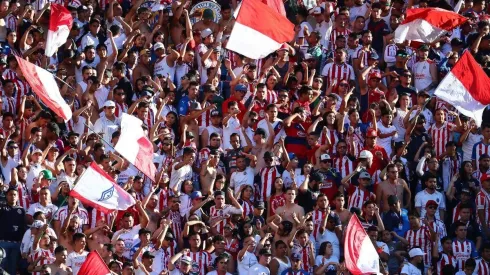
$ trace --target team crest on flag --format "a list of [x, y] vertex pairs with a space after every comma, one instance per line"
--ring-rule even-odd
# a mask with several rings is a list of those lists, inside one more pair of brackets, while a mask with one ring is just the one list
[[101, 197], [98, 201], [105, 201], [109, 199], [113, 196], [115, 187], [113, 185], [112, 187], [102, 192]]

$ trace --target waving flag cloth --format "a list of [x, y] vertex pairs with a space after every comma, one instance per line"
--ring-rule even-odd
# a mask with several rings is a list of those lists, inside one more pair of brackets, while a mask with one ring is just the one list
[[284, 6], [284, 4], [282, 0], [262, 0], [263, 4], [264, 3], [273, 9], [278, 13], [284, 16], [286, 16], [286, 12]]
[[22, 73], [34, 92], [44, 104], [59, 116], [66, 122], [72, 118], [72, 111], [61, 95], [53, 74], [17, 56], [15, 56]]
[[114, 181], [114, 179], [103, 170], [94, 162], [93, 162], [79, 178], [75, 186], [70, 192], [70, 196], [77, 198], [85, 205], [93, 207], [102, 212], [107, 214], [112, 212], [115, 210], [125, 210], [136, 203], [135, 199]]
[[434, 93], [438, 97], [453, 105], [459, 112], [466, 116], [473, 118], [478, 126], [481, 126], [483, 112], [490, 103], [490, 80], [486, 74], [480, 66], [475, 60], [469, 51], [466, 51], [460, 59], [440, 83]]
[[418, 8], [414, 9], [408, 9], [405, 20], [398, 27], [395, 32], [395, 37], [394, 41], [397, 43], [401, 43], [407, 40], [417, 41], [427, 43], [431, 43], [445, 33], [466, 22], [466, 18], [454, 12], [436, 8]]
[[98, 250], [93, 250], [88, 254], [86, 259], [80, 268], [78, 274], [89, 275], [106, 275], [111, 274], [111, 273], [108, 267], [103, 260], [97, 251]]
[[227, 43], [226, 48], [253, 59], [257, 59], [262, 58], [279, 49], [283, 43], [291, 41], [294, 37], [294, 25], [284, 16], [280, 14], [274, 9], [259, 0], [243, 0], [229, 39]]
[[361, 223], [356, 215], [352, 215], [346, 230], [346, 235], [344, 243], [345, 255], [345, 261], [347, 269], [354, 275], [369, 274], [380, 274], [379, 261], [379, 256], [366, 232], [362, 226]]
[[121, 134], [115, 148], [122, 156], [153, 181], [156, 173], [156, 168], [153, 162], [153, 145], [145, 134], [142, 128], [142, 121], [136, 117], [126, 114], [122, 114], [121, 123]]
[[66, 42], [73, 24], [73, 19], [70, 12], [62, 5], [52, 3], [50, 7], [50, 17], [49, 28], [47, 36], [45, 52], [45, 56], [51, 57], [58, 49], [61, 46]]

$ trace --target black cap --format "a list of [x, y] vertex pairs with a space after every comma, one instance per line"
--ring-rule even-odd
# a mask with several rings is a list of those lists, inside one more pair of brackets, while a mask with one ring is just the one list
[[213, 110], [212, 112], [211, 110], [210, 116], [213, 117], [220, 117], [221, 115], [219, 111], [217, 110]]
[[408, 56], [408, 54], [405, 50], [401, 49], [397, 50], [396, 53], [397, 57], [398, 55], [403, 56]]
[[138, 232], [138, 235], [147, 234], [151, 234], [151, 231], [145, 228], [141, 228]]
[[268, 256], [272, 255], [271, 251], [270, 249], [262, 248], [261, 250], [260, 248], [259, 255], [270, 255]]
[[484, 153], [485, 154], [480, 155], [479, 160], [486, 159], [490, 158], [490, 156], [488, 154]]
[[79, 137], [80, 135], [77, 133], [72, 131], [68, 133], [68, 137], [75, 136]]
[[461, 192], [462, 194], [465, 193], [469, 195], [473, 195], [472, 194], [471, 190], [467, 188], [463, 188], [462, 190], [461, 188]]
[[388, 205], [396, 205], [394, 204], [398, 203], [399, 200], [398, 200], [397, 196], [393, 195], [390, 195], [388, 198]]
[[269, 151], [266, 151], [263, 156], [264, 159], [269, 159], [273, 158], [273, 153]]
[[423, 44], [417, 49], [422, 50], [429, 50], [429, 46], [427, 44]]
[[452, 47], [453, 46], [463, 46], [464, 44], [464, 43], [461, 39], [457, 38], [453, 38], [450, 43]]
[[221, 196], [225, 196], [225, 192], [224, 192], [220, 190], [216, 191], [215, 191], [213, 195], [215, 196], [213, 197]]
[[265, 203], [262, 201], [256, 201], [254, 204], [254, 208], [261, 209], [265, 209]]
[[165, 236], [164, 239], [169, 240], [173, 240], [175, 239], [172, 233], [167, 231]]
[[323, 174], [322, 174], [315, 172], [310, 176], [310, 180], [313, 181], [319, 182], [323, 182], [324, 178]]
[[143, 253], [142, 258], [155, 258], [155, 256], [151, 254], [151, 252], [149, 251], [147, 251]]

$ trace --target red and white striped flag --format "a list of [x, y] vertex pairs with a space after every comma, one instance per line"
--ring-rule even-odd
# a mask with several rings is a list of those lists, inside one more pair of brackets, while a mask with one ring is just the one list
[[344, 245], [345, 253], [345, 261], [347, 269], [354, 275], [369, 274], [375, 273], [376, 274], [380, 274], [379, 260], [379, 256], [376, 250], [358, 218], [357, 215], [352, 215], [346, 230]]
[[416, 8], [414, 9], [408, 9], [405, 20], [399, 26], [395, 31], [395, 36], [394, 41], [397, 43], [401, 43], [407, 40], [422, 42], [427, 43], [431, 43], [442, 35], [467, 21], [467, 18], [464, 17], [455, 12], [436, 8]]
[[286, 42], [290, 42], [294, 37], [294, 25], [284, 16], [279, 13], [274, 9], [259, 0], [243, 0], [228, 42], [226, 48], [232, 51], [236, 52], [253, 59], [260, 59], [277, 50]]
[[19, 66], [25, 78], [31, 87], [33, 91], [40, 99], [44, 104], [59, 116], [66, 122], [70, 120], [72, 116], [72, 111], [61, 95], [57, 84], [53, 74], [21, 58], [22, 57], [15, 56]]
[[50, 17], [49, 28], [47, 36], [45, 51], [45, 56], [51, 57], [58, 49], [61, 46], [66, 42], [73, 24], [73, 19], [70, 12], [63, 6], [58, 4], [52, 3], [50, 7]]
[[483, 113], [485, 109], [490, 103], [490, 79], [473, 57], [469, 51], [466, 51], [452, 69], [439, 84], [434, 93], [439, 98], [451, 104], [461, 113], [466, 116], [473, 118], [478, 126], [481, 126]]
[[142, 128], [142, 121], [136, 117], [123, 113], [121, 117], [121, 134], [115, 148], [122, 156], [153, 181], [155, 181], [156, 168], [153, 162], [153, 151], [154, 153], [153, 145], [145, 134]]
[[112, 274], [108, 267], [105, 263], [104, 261], [98, 253], [97, 250], [94, 250], [88, 254], [78, 273], [78, 274], [89, 275], [108, 275]]
[[70, 196], [77, 198], [84, 204], [92, 207], [106, 214], [113, 212], [115, 210], [125, 210], [136, 203], [135, 199], [121, 187], [104, 171], [94, 162], [92, 162], [85, 172], [81, 175], [74, 187], [70, 192]]

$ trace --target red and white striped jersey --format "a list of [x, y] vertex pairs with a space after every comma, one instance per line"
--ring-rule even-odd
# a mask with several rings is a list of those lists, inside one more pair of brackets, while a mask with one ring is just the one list
[[283, 194], [279, 195], [275, 195], [275, 194], [271, 196], [270, 201], [270, 210], [271, 216], [274, 215], [275, 215], [275, 210], [280, 207], [285, 205], [285, 195]]
[[[224, 216], [226, 214], [223, 207], [223, 209], [217, 209], [215, 205], [210, 208], [210, 213], [209, 218], [212, 219], [212, 218]], [[223, 235], [224, 233], [224, 226], [230, 222], [230, 218], [228, 218], [222, 220], [215, 225], [216, 229], [218, 233]]]
[[[433, 221], [427, 221], [430, 227], [438, 234], [438, 238], [442, 238], [446, 236], [447, 236], [447, 232], [445, 224], [440, 220], [436, 219]], [[427, 218], [423, 217], [421, 219], [420, 217], [421, 224]]]
[[278, 98], [277, 93], [275, 90], [269, 90], [267, 89], [266, 97], [265, 99], [268, 105], [269, 104], [273, 104], [277, 103]]
[[253, 215], [254, 207], [252, 202], [250, 201], [242, 200], [240, 199], [239, 201], [243, 209], [243, 217], [249, 216]]
[[429, 229], [424, 226], [423, 226], [416, 230], [411, 230], [413, 229], [408, 230], [405, 234], [405, 239], [408, 241], [409, 245], [409, 249], [410, 249], [415, 246], [417, 246], [421, 248], [426, 255], [424, 257], [423, 256], [425, 265], [429, 265], [431, 263], [431, 259], [432, 243]]
[[313, 272], [313, 267], [310, 263], [309, 260], [309, 256], [312, 250], [313, 250], [313, 255], [316, 255], [315, 248], [315, 246], [309, 247], [313, 243], [309, 242], [305, 245], [307, 246], [303, 246], [296, 240], [294, 240], [294, 244], [292, 249], [292, 253], [296, 254], [300, 254], [302, 259], [301, 264], [301, 268], [309, 272]]
[[483, 189], [481, 189], [478, 193], [476, 199], [476, 208], [478, 213], [478, 210], [484, 210], [485, 220], [483, 221], [480, 221], [479, 215], [477, 215], [477, 220], [480, 225], [482, 225], [482, 222], [484, 222], [488, 227], [490, 224], [490, 194], [488, 193]]
[[447, 265], [451, 265], [456, 268], [457, 261], [455, 257], [453, 255], [449, 255], [443, 252], [440, 254], [440, 258], [438, 262], [437, 263], [437, 275], [442, 275], [442, 268]]
[[113, 213], [106, 214], [94, 208], [93, 208], [91, 212], [90, 213], [90, 228], [95, 228], [98, 221], [99, 222], [101, 220], [106, 224], [110, 226], [111, 225], [113, 220], [117, 214], [117, 211], [111, 212]]
[[478, 261], [477, 262], [476, 267], [473, 274], [480, 275], [486, 275], [490, 274], [490, 263], [482, 258]]
[[[77, 212], [73, 213], [79, 217], [81, 222], [80, 223], [81, 226], [77, 229], [77, 233], [83, 233], [83, 228], [82, 230], [83, 225], [88, 225], [89, 223], [89, 216], [87, 210], [78, 206]], [[63, 224], [65, 220], [69, 215], [68, 208], [68, 206], [64, 206], [59, 209], [59, 211], [55, 214], [54, 218], [56, 221], [60, 221], [60, 224]]]
[[347, 41], [349, 35], [352, 31], [346, 28], [345, 30], [336, 30], [338, 29], [334, 27], [331, 32], [330, 35], [330, 40], [329, 38], [330, 43], [329, 45], [331, 48], [331, 50], [335, 50], [335, 43], [338, 36], [344, 36]]
[[373, 52], [375, 52], [376, 51], [372, 48], [368, 50], [364, 49], [364, 47], [359, 47], [354, 55], [355, 59], [360, 59], [361, 57], [362, 52], [363, 54], [363, 65], [365, 66], [369, 66], [368, 61]]
[[[45, 257], [39, 261], [36, 266], [42, 266], [48, 264], [52, 264], [55, 260], [55, 258], [53, 254], [50, 250], [47, 250], [40, 248], [39, 249], [31, 253], [33, 254], [30, 255], [31, 261], [32, 262], [34, 262], [42, 256]], [[41, 275], [41, 272], [33, 272], [32, 275]]]
[[454, 223], [460, 219], [460, 210], [461, 202], [460, 202], [456, 205], [457, 206], [453, 208], [452, 219], [452, 223]]
[[343, 178], [344, 178], [351, 173], [354, 169], [354, 165], [352, 161], [346, 156], [342, 156], [344, 157], [337, 157], [333, 159], [333, 166], [340, 174], [342, 179]]
[[16, 102], [16, 109], [18, 109], [20, 108], [21, 98], [29, 93], [31, 89], [27, 81], [24, 81], [16, 77], [13, 81], [17, 89], [15, 96]]
[[453, 106], [445, 101], [441, 99], [436, 96], [436, 105], [435, 110], [440, 109], [444, 110], [446, 117], [447, 121], [452, 123], [453, 122], [455, 121], [455, 117], [452, 115], [448, 114], [448, 111], [453, 111], [457, 113], [458, 113], [457, 109]]
[[115, 115], [118, 119], [119, 118], [121, 117], [123, 113], [127, 113], [128, 111], [128, 105], [126, 103], [122, 103], [122, 104], [116, 102], [115, 105], [116, 105], [115, 110]]
[[172, 231], [176, 240], [179, 240], [182, 236], [183, 223], [183, 219], [181, 215], [180, 211], [176, 211], [170, 210], [169, 213], [169, 218], [171, 219], [172, 223]]
[[350, 80], [354, 80], [355, 74], [354, 76], [354, 71], [352, 66], [346, 63], [341, 64], [337, 64], [333, 62], [331, 63], [326, 64], [321, 73], [326, 79], [325, 87], [329, 87], [331, 86], [334, 79], [339, 83], [343, 80], [349, 81]]
[[454, 240], [452, 244], [452, 248], [455, 259], [456, 258], [457, 262], [457, 266], [461, 272], [464, 268], [465, 261], [471, 257], [473, 249], [472, 244], [471, 242], [467, 240], [463, 241]]
[[[198, 124], [200, 127], [204, 127], [204, 128], [210, 125], [211, 123], [210, 124], [211, 115], [210, 117], [211, 111], [212, 110], [206, 110], [197, 118], [198, 120]], [[202, 110], [212, 104], [207, 101], [206, 101], [202, 107]]]
[[210, 254], [205, 251], [201, 251], [197, 252], [190, 252], [186, 255], [192, 258], [192, 265], [191, 269], [189, 273], [197, 275], [197, 274], [204, 275], [208, 272], [207, 270], [211, 265], [211, 258]]
[[326, 212], [317, 209], [313, 211], [312, 212], [312, 219], [314, 227], [313, 228], [312, 236], [313, 236], [315, 240], [320, 236], [320, 232], [319, 230], [323, 222], [326, 218]]
[[17, 114], [16, 109], [17, 111], [16, 106], [17, 106], [16, 99], [13, 97], [11, 97], [3, 96], [3, 100], [2, 109], [3, 112], [9, 112], [13, 114]]
[[170, 246], [166, 248], [162, 246], [156, 253], [155, 258], [153, 265], [154, 270], [167, 270], [169, 259], [175, 255], [175, 251], [176, 243], [174, 240], [173, 242]]
[[362, 209], [365, 202], [370, 200], [373, 201], [375, 200], [375, 195], [367, 190], [363, 190], [357, 186], [351, 185], [350, 184], [348, 191], [349, 196], [348, 201], [348, 208], [346, 209], [351, 209], [352, 207], [360, 209]]
[[452, 123], [448, 123], [446, 120], [441, 127], [437, 127], [436, 124], [432, 124], [428, 130], [429, 135], [431, 135], [433, 141], [435, 153], [436, 153], [436, 157], [439, 157], [445, 150], [446, 143], [450, 140], [452, 136], [452, 132], [455, 128], [456, 126]]
[[484, 154], [490, 154], [490, 142], [489, 144], [485, 144], [483, 140], [474, 145], [473, 147], [472, 154], [472, 160], [476, 160], [475, 161], [478, 166], [480, 156]]
[[271, 193], [272, 187], [277, 177], [280, 177], [281, 175], [275, 166], [271, 166], [273, 167], [266, 167], [262, 168], [259, 172], [261, 183], [261, 192], [260, 197], [262, 201], [267, 201], [267, 200], [271, 195]]
[[168, 202], [170, 195], [170, 189], [164, 189], [160, 188], [160, 192], [158, 194], [158, 210], [161, 214], [165, 208], [169, 207]]
[[12, 80], [16, 78], [17, 77], [17, 73], [14, 71], [8, 68], [2, 73], [2, 75], [3, 79], [8, 80], [6, 79]]
[[324, 132], [323, 130], [322, 133], [320, 137], [320, 145], [325, 145], [327, 142], [327, 137], [329, 141], [331, 146], [330, 149], [329, 148], [327, 152], [332, 156], [336, 153], [336, 146], [338, 142], [340, 139], [338, 133], [336, 129], [332, 130], [331, 130], [327, 128]]
[[481, 177], [485, 174], [490, 175], [490, 169], [485, 172], [483, 173], [482, 174], [481, 170], [477, 170], [473, 172], [472, 177], [480, 182], [481, 182]]
[[23, 208], [27, 211], [28, 210], [30, 205], [32, 202], [30, 194], [25, 184], [23, 183], [18, 183], [16, 188], [18, 192], [18, 205]]
[[235, 259], [236, 257], [234, 256], [236, 256], [239, 250], [239, 246], [240, 246], [238, 239], [234, 238], [233, 238], [230, 240], [229, 241], [226, 237], [225, 239], [225, 251], [226, 251], [231, 254], [232, 254]]

